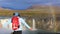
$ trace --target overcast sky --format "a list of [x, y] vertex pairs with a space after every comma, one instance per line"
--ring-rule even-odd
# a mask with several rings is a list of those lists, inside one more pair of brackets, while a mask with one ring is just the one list
[[49, 3], [52, 3], [52, 5], [60, 5], [60, 0], [0, 0], [0, 7], [11, 9], [16, 10], [22, 10], [26, 9], [31, 6], [35, 4], [41, 4], [39, 5], [44, 4], [42, 5], [46, 4], [49, 5]]

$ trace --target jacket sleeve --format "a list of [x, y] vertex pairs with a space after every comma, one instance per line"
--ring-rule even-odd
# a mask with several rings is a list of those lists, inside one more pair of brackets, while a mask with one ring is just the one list
[[30, 26], [24, 21], [25, 20], [21, 18], [20, 21], [21, 19], [22, 24], [26, 26], [26, 27], [30, 29]]

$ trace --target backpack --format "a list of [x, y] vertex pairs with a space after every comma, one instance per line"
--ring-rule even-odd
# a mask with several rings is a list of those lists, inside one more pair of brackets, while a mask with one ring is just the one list
[[12, 28], [13, 30], [17, 30], [19, 27], [19, 20], [18, 16], [14, 16], [13, 18], [12, 16]]

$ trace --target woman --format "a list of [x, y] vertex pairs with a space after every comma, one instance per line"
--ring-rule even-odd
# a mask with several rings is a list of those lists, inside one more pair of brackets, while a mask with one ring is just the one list
[[[21, 18], [19, 13], [15, 12], [14, 14], [13, 12], [13, 16], [11, 20], [12, 24], [13, 26], [13, 22], [12, 23], [13, 20], [12, 21], [13, 17], [16, 17], [17, 15], [19, 23], [18, 29], [12, 30], [14, 31], [13, 34], [22, 34], [22, 28], [23, 30], [22, 25], [22, 24], [31, 30], [33, 29], [29, 26], [27, 24], [24, 20], [25, 19]], [[16, 19], [15, 18], [15, 20], [16, 20]]]

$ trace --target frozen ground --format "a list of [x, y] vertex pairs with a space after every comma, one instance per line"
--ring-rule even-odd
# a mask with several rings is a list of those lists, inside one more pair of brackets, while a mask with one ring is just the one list
[[[32, 31], [28, 30], [24, 30], [22, 34], [39, 34], [44, 33], [42, 34], [47, 33], [52, 33], [50, 32], [49, 32], [41, 30]], [[13, 31], [12, 30], [4, 29], [0, 29], [0, 34], [9, 34]]]

